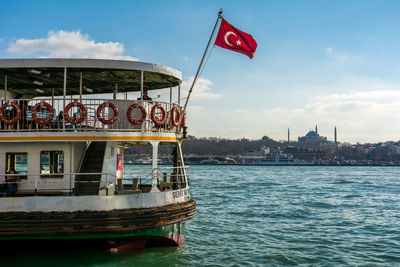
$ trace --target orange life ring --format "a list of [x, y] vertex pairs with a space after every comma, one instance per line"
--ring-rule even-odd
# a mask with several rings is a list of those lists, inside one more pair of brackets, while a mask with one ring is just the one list
[[[154, 105], [151, 110], [151, 118], [153, 122], [157, 125], [161, 125], [165, 123], [166, 117], [166, 112], [164, 108], [157, 103], [157, 104]], [[160, 109], [162, 113], [161, 119], [155, 115], [157, 109]]]
[[[137, 103], [133, 103], [135, 104], [130, 105], [127, 111], [127, 117], [129, 122], [134, 125], [138, 125], [142, 124], [145, 120], [147, 116], [147, 113], [145, 109], [142, 104]], [[139, 120], [134, 120], [131, 115], [132, 110], [138, 107], [141, 110], [142, 114], [141, 119]]]
[[[0, 108], [0, 118], [4, 123], [12, 125], [20, 119], [21, 115], [22, 112], [20, 107], [16, 104], [12, 102], [5, 102]], [[12, 119], [7, 119], [5, 113], [4, 115], [5, 110], [8, 106], [12, 106], [14, 110], [15, 108], [16, 113], [15, 117]]]
[[[41, 124], [46, 124], [50, 122], [53, 119], [54, 115], [54, 109], [49, 103], [45, 102], [39, 102], [33, 107], [32, 112], [32, 116], [35, 122]], [[45, 106], [48, 111], [49, 109], [49, 116], [45, 119], [39, 119], [37, 116], [37, 111], [43, 106]]]
[[180, 117], [180, 111], [175, 105], [170, 111], [170, 121], [173, 126], [177, 127], [179, 125]]
[[[117, 120], [119, 112], [116, 106], [112, 103], [108, 102], [103, 102], [105, 103], [100, 104], [97, 109], [97, 117], [99, 120], [100, 121], [105, 124], [109, 124], [113, 123]], [[113, 117], [110, 119], [106, 119], [103, 117], [102, 116], [101, 112], [105, 106], [110, 107], [111, 107], [113, 111]]]
[[181, 125], [179, 126], [184, 127], [185, 127], [186, 115], [186, 111], [183, 115], [181, 123]]
[[[73, 124], [78, 124], [82, 122], [86, 119], [87, 115], [87, 112], [85, 106], [79, 102], [75, 101], [70, 103], [65, 107], [64, 112], [64, 116], [65, 120]], [[81, 112], [79, 113], [81, 113], [79, 118], [72, 118], [68, 115], [68, 111], [74, 106], [79, 107], [79, 108]]]

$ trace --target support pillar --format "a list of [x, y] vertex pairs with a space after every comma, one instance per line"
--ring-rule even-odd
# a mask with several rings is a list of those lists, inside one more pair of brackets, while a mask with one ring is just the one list
[[178, 88], [178, 106], [180, 106], [180, 102], [181, 96], [180, 98], [181, 92], [181, 87], [179, 83]]
[[[64, 74], [63, 91], [63, 111], [65, 110], [66, 104], [66, 91], [67, 75], [67, 69], [65, 66], [64, 70]], [[65, 115], [64, 113], [63, 120], [63, 131], [65, 131]]]
[[82, 91], [83, 77], [82, 72], [80, 72], [80, 103], [82, 103]]
[[5, 75], [4, 91], [4, 99], [6, 103], [7, 101], [7, 81], [8, 83], [7, 79], [7, 75]]
[[52, 105], [54, 108], [54, 88], [52, 88]]
[[113, 99], [115, 100], [117, 98], [118, 88], [118, 83], [115, 83], [113, 94]]
[[151, 142], [152, 148], [152, 187], [150, 192], [160, 192], [157, 186], [158, 178], [158, 151], [159, 141], [153, 141], [155, 142]]
[[144, 73], [142, 69], [141, 74], [141, 81], [140, 85], [141, 93], [141, 100], [143, 100], [143, 94], [144, 80]]

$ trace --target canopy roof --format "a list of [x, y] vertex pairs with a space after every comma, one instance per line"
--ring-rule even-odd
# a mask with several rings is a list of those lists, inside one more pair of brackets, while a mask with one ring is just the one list
[[93, 94], [112, 93], [117, 85], [118, 92], [140, 91], [141, 85], [141, 70], [144, 75], [143, 84], [144, 90], [151, 90], [178, 86], [181, 82], [182, 75], [180, 71], [167, 66], [135, 61], [92, 59], [55, 59], [45, 58], [43, 59], [0, 59], [0, 89], [4, 89], [5, 83], [5, 76], [7, 76], [7, 90], [17, 94], [39, 96], [50, 96], [54, 88], [54, 95], [63, 95], [64, 72], [64, 68], [67, 68], [67, 82], [66, 86], [68, 95], [79, 94], [80, 90], [80, 78], [82, 73], [82, 94]]

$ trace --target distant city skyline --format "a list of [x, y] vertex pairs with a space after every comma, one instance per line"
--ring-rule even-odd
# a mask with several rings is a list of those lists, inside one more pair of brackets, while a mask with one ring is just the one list
[[[320, 133], [318, 130], [318, 125], [315, 125], [315, 129], [314, 130], [310, 129], [303, 134], [304, 135], [296, 136], [292, 136], [290, 127], [287, 130], [287, 139], [280, 139], [275, 141], [285, 141], [290, 143], [291, 142], [298, 142], [299, 140], [299, 138], [303, 138], [307, 135], [314, 133], [316, 133], [316, 135], [326, 138], [327, 143], [328, 142], [337, 143], [335, 142], [340, 142], [337, 137], [337, 129], [335, 125], [332, 130], [332, 135], [333, 136], [320, 134]], [[267, 135], [266, 135], [266, 136], [270, 137]]]
[[[294, 1], [131, 1], [118, 0], [80, 1], [21, 0], [17, 1], [3, 1], [0, 13], [0, 23], [5, 26], [0, 29], [0, 58], [59, 57], [111, 58], [116, 59], [137, 60], [171, 66], [182, 71], [184, 93], [188, 90], [209, 37], [219, 9], [224, 8], [224, 18], [235, 27], [252, 35], [259, 45], [253, 59], [218, 47], [214, 47], [189, 103], [188, 118], [189, 134], [200, 137], [217, 136], [233, 139], [242, 137], [256, 139], [266, 134], [275, 140], [285, 140], [288, 127], [292, 137], [304, 136], [310, 128], [317, 124], [321, 135], [333, 140], [333, 128], [337, 125], [339, 142], [357, 143], [393, 141], [400, 141], [400, 63], [399, 59], [400, 19], [398, 13], [400, 1], [322, 1], [316, 0]], [[150, 92], [154, 98], [160, 92]]]

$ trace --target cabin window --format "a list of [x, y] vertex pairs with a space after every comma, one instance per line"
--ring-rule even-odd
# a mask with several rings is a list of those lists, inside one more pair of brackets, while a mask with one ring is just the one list
[[42, 151], [40, 161], [41, 159], [41, 173], [42, 177], [51, 177], [49, 178], [61, 177], [57, 174], [61, 174], [64, 173], [64, 155], [63, 151]]
[[[27, 174], [28, 170], [28, 165], [27, 161], [28, 155], [27, 153], [6, 153], [6, 172], [9, 173], [12, 169], [16, 171], [16, 173], [21, 174]], [[28, 177], [26, 176], [20, 176], [23, 179]]]

